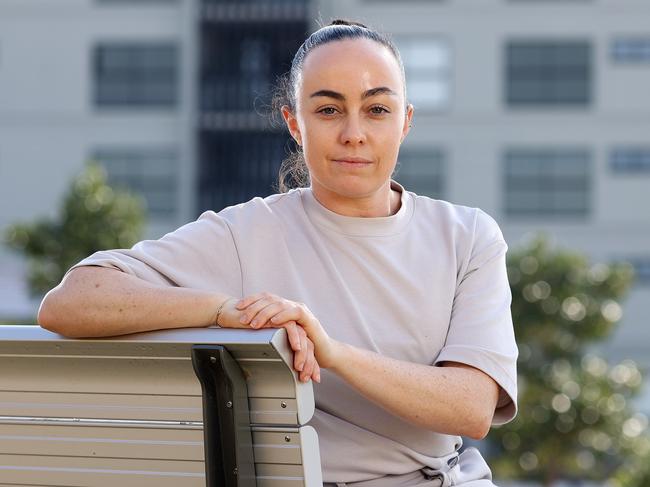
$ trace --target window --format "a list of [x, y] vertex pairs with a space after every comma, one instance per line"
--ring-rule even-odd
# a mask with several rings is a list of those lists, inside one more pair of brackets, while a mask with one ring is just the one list
[[650, 285], [650, 257], [636, 257], [628, 258], [627, 261], [633, 266], [635, 275], [635, 283], [642, 285]]
[[615, 173], [630, 174], [646, 174], [650, 175], [650, 145], [643, 147], [618, 147], [611, 150], [609, 157], [609, 163], [611, 171]]
[[586, 149], [511, 149], [506, 151], [504, 160], [505, 166], [505, 213], [511, 216], [586, 216], [589, 210], [590, 194], [591, 190], [590, 175], [591, 155]]
[[198, 211], [213, 210], [217, 211], [227, 206], [234, 205], [258, 196], [266, 196], [275, 192], [274, 188], [282, 160], [286, 157], [288, 138], [283, 132], [243, 130], [215, 131], [201, 140], [200, 152], [201, 156], [197, 177], [198, 185]]
[[112, 43], [97, 45], [94, 52], [95, 86], [95, 103], [101, 107], [173, 107], [177, 100], [177, 47], [170, 43], [156, 44]]
[[448, 107], [450, 99], [450, 73], [451, 55], [448, 43], [442, 39], [430, 38], [412, 38], [406, 37], [396, 40], [405, 69], [407, 84], [407, 98], [417, 109], [426, 110], [443, 110]]
[[527, 2], [535, 4], [540, 4], [547, 3], [551, 4], [564, 3], [564, 4], [569, 3], [592, 2], [594, 0], [507, 0], [513, 3], [525, 3]]
[[[306, 27], [306, 21], [267, 22], [251, 23], [249, 27], [244, 29], [240, 21], [228, 21], [209, 23], [205, 25], [202, 33], [200, 59], [200, 105], [203, 112], [257, 112], [257, 118], [261, 120], [259, 112], [270, 106], [274, 80], [284, 72], [291, 63], [289, 55], [300, 47]], [[229, 12], [234, 8], [263, 7], [283, 12], [293, 9], [292, 5], [277, 3], [267, 5], [257, 3], [216, 3], [210, 7], [223, 8]]]
[[418, 194], [440, 199], [444, 197], [445, 173], [445, 155], [442, 150], [426, 148], [420, 149], [409, 149], [405, 148], [400, 151], [395, 179], [407, 189]]
[[585, 41], [511, 41], [506, 44], [506, 102], [510, 107], [531, 106], [585, 106], [591, 103], [592, 93], [592, 49], [590, 43]]
[[178, 188], [178, 156], [175, 149], [127, 148], [101, 148], [95, 151], [93, 159], [101, 163], [107, 171], [109, 184], [115, 187], [126, 188], [143, 196], [147, 204], [148, 216], [153, 219], [173, 219], [176, 215]]
[[639, 36], [637, 37], [627, 37], [614, 39], [610, 47], [610, 55], [615, 62], [622, 63], [650, 63], [650, 37]]
[[143, 5], [169, 4], [178, 4], [178, 0], [94, 0], [99, 4], [104, 4], [111, 5], [109, 4], [122, 5], [132, 5], [136, 6]]
[[[449, 1], [447, 0], [409, 0], [409, 3], [414, 4], [420, 4], [443, 3]], [[395, 1], [393, 0], [362, 0], [362, 2], [367, 3], [392, 3]]]

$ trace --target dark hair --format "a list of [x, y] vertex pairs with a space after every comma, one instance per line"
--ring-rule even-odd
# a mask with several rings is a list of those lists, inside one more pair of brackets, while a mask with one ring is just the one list
[[[272, 102], [272, 110], [277, 115], [283, 106], [287, 106], [294, 114], [296, 110], [295, 89], [306, 57], [314, 48], [331, 42], [348, 39], [370, 39], [388, 48], [394, 56], [400, 68], [404, 87], [404, 95], [406, 99], [404, 68], [398, 49], [389, 37], [385, 34], [380, 33], [358, 22], [337, 19], [333, 21], [329, 25], [321, 27], [307, 38], [296, 52], [290, 70], [278, 79], [274, 92]], [[304, 187], [309, 185], [309, 174], [301, 147], [296, 145], [287, 158], [283, 161], [279, 171], [278, 180], [278, 188], [279, 192], [285, 192], [294, 187]]]

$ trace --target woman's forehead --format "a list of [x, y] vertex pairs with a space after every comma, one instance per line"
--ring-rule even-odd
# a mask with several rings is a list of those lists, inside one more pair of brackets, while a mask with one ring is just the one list
[[362, 94], [368, 90], [378, 87], [386, 87], [397, 93], [402, 93], [402, 84], [401, 71], [398, 63], [391, 51], [386, 47], [379, 43], [369, 39], [346, 39], [325, 44], [313, 49], [306, 57], [302, 68], [301, 77], [302, 97], [309, 97], [313, 91], [327, 89], [348, 94]]

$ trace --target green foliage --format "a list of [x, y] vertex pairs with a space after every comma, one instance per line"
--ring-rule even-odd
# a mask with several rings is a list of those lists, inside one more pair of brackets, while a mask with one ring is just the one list
[[144, 203], [140, 198], [123, 191], [114, 191], [106, 182], [106, 173], [100, 165], [90, 162], [81, 174], [76, 177], [65, 196], [58, 220], [40, 219], [32, 223], [18, 223], [9, 227], [4, 236], [5, 242], [12, 248], [24, 254], [29, 261], [28, 282], [32, 296], [41, 295], [58, 284], [67, 270], [77, 262], [98, 250], [113, 248], [128, 248], [140, 239], [145, 219]]
[[566, 251], [553, 249], [545, 238], [539, 237], [527, 245], [510, 254], [508, 260], [508, 271], [513, 298], [512, 311], [520, 354], [518, 365], [519, 381], [519, 414], [511, 423], [494, 429], [488, 438], [498, 455], [490, 461], [496, 476], [540, 481], [551, 486], [556, 479], [588, 479], [598, 481], [608, 480], [614, 485], [630, 487], [643, 484], [649, 477], [650, 442], [647, 433], [648, 420], [643, 414], [634, 414], [629, 403], [642, 386], [642, 375], [634, 362], [627, 360], [611, 366], [603, 358], [585, 352], [586, 346], [609, 336], [623, 314], [619, 301], [624, 297], [633, 279], [632, 268], [625, 264], [608, 265], [600, 264], [591, 265], [583, 255]]

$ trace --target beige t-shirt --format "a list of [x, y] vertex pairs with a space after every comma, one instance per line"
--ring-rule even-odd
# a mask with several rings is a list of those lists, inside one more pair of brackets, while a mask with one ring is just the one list
[[[212, 290], [238, 297], [266, 291], [307, 304], [332, 338], [397, 359], [433, 366], [443, 361], [456, 361], [474, 366], [492, 377], [500, 386], [500, 397], [492, 424], [503, 424], [516, 416], [516, 347], [510, 310], [511, 296], [505, 269], [506, 244], [496, 221], [480, 210], [415, 195], [393, 182], [393, 187], [402, 192], [400, 210], [392, 216], [376, 218], [345, 217], [332, 212], [317, 202], [310, 189], [298, 189], [226, 208], [220, 212], [206, 211], [196, 220], [158, 239], [139, 242], [132, 248], [97, 252], [74, 266], [97, 265], [116, 268], [156, 284]], [[349, 482], [414, 471], [424, 466], [440, 469], [442, 459], [463, 445], [460, 437], [432, 432], [404, 421], [365, 398], [334, 374], [324, 370], [321, 384], [314, 383], [316, 411], [311, 423], [319, 435], [324, 482]]]

